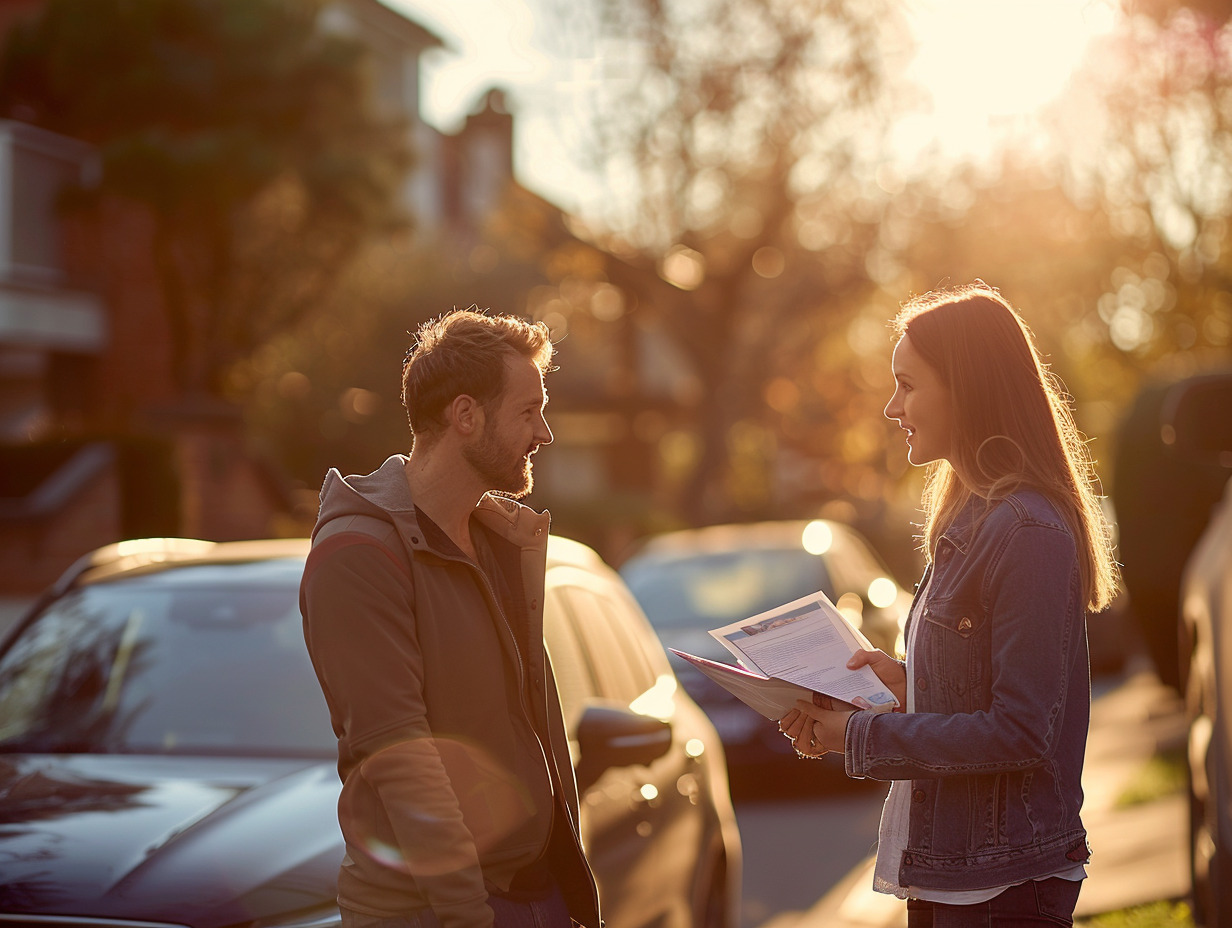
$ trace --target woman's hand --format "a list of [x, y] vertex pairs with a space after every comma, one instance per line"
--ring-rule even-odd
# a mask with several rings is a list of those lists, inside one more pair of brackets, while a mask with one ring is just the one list
[[[797, 708], [791, 710], [779, 720], [780, 731], [792, 741], [796, 752], [800, 757], [819, 758], [831, 751], [843, 753], [846, 725], [854, 709], [852, 705], [815, 692], [811, 702], [797, 701]], [[847, 662], [847, 668], [854, 670], [868, 665], [899, 702], [899, 712], [906, 707], [906, 672], [903, 664], [881, 650], [857, 650]]]
[[870, 666], [883, 684], [887, 686], [898, 701], [900, 711], [905, 711], [906, 703], [906, 672], [904, 664], [880, 650], [856, 650], [845, 666], [853, 671], [865, 665]]
[[848, 704], [814, 692], [811, 702], [797, 701], [797, 708], [790, 710], [779, 722], [780, 730], [792, 740], [797, 756], [808, 758], [820, 758], [830, 751], [843, 752], [846, 724], [854, 709]]

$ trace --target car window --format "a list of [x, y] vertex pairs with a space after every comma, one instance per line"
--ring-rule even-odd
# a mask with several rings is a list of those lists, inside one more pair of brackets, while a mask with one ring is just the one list
[[[588, 694], [629, 705], [655, 686], [661, 675], [671, 673], [661, 649], [657, 657], [639, 637], [642, 632], [654, 639], [643, 618], [621, 584], [589, 572], [562, 566], [549, 573], [548, 598], [571, 634], [560, 636], [561, 644], [553, 642], [552, 621], [545, 617], [545, 635], [557, 675], [563, 702], [587, 684], [592, 688]], [[557, 651], [570, 652], [575, 667], [561, 667]], [[586, 677], [581, 677], [581, 667], [586, 668]]]
[[637, 648], [648, 670], [649, 678], [657, 680], [660, 676], [673, 674], [666, 652], [637, 601], [622, 583], [609, 585], [603, 606], [614, 614], [614, 618], [627, 632], [627, 640], [631, 647]]
[[629, 561], [621, 572], [630, 589], [654, 627], [658, 629], [713, 628], [751, 616], [820, 590], [833, 598], [834, 592], [823, 559], [800, 548], [751, 548], [741, 550], [707, 553], [684, 556], [650, 556]]
[[587, 700], [599, 695], [600, 691], [569, 611], [569, 606], [560, 590], [551, 587], [546, 593], [544, 623], [545, 645], [551, 661], [567, 730], [573, 732]]
[[[0, 750], [152, 752], [157, 753], [248, 753], [333, 754], [336, 749], [327, 711], [304, 647], [295, 585], [167, 583], [165, 575], [95, 585], [71, 592], [54, 603], [27, 627], [0, 661]], [[169, 572], [190, 575], [192, 567]]]
[[568, 603], [574, 626], [584, 644], [593, 674], [598, 681], [600, 696], [628, 705], [653, 684], [653, 678], [648, 678], [644, 660], [631, 660], [632, 650], [619, 629], [613, 626], [610, 615], [603, 607], [601, 599], [592, 590], [569, 585], [561, 590]]

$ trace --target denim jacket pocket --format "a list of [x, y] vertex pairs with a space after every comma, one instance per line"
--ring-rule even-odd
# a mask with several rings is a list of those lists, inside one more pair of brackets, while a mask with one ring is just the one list
[[955, 600], [929, 603], [923, 614], [926, 625], [920, 631], [925, 634], [919, 654], [922, 658], [917, 674], [916, 689], [917, 707], [929, 711], [969, 713], [982, 707], [987, 701], [991, 663], [989, 620], [983, 608], [977, 603]]

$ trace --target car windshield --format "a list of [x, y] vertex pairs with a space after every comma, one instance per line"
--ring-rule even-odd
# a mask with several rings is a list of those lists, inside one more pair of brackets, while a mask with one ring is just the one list
[[0, 751], [271, 755], [334, 755], [336, 748], [325, 705], [303, 642], [296, 590], [302, 561], [289, 561], [246, 564], [187, 566], [77, 589], [56, 600], [21, 631], [0, 657]]
[[714, 628], [752, 616], [823, 589], [833, 599], [834, 593], [822, 558], [797, 548], [752, 548], [744, 550], [675, 556], [647, 556], [630, 561], [621, 572], [629, 587], [656, 629]]

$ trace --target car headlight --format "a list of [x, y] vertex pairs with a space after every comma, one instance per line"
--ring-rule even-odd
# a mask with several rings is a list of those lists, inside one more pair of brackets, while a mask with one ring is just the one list
[[876, 608], [887, 608], [895, 602], [899, 594], [898, 585], [890, 578], [882, 576], [874, 579], [868, 587], [867, 594], [869, 600]]

